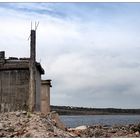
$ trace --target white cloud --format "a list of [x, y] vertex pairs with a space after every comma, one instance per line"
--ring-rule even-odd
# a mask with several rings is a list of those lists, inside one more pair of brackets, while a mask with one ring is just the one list
[[[140, 105], [136, 99], [140, 97], [139, 90], [139, 85], [140, 65], [139, 61], [140, 57], [139, 38], [140, 34], [137, 26], [132, 28], [130, 23], [128, 24], [119, 22], [119, 16], [117, 16], [117, 20], [113, 20], [107, 24], [97, 20], [97, 17], [89, 21], [82, 22], [79, 17], [70, 18], [68, 19], [47, 14], [42, 14], [35, 12], [25, 12], [10, 8], [10, 10], [6, 8], [0, 8], [1, 17], [0, 18], [0, 38], [1, 50], [5, 50], [7, 56], [28, 57], [29, 55], [29, 41], [27, 41], [30, 31], [30, 21], [35, 20], [41, 22], [37, 30], [37, 60], [40, 61], [46, 72], [45, 76], [42, 77], [52, 79], [51, 100], [51, 104], [63, 105], [67, 105], [106, 107], [123, 107], [127, 108], [136, 107]], [[36, 10], [41, 10], [46, 8], [51, 11], [54, 11], [53, 5], [39, 4]], [[36, 5], [30, 3], [29, 10], [36, 9]], [[17, 4], [18, 8], [24, 8], [26, 4]], [[81, 13], [85, 13], [80, 8]], [[77, 4], [74, 9], [78, 8]], [[130, 100], [131, 104], [127, 104]], [[92, 17], [93, 11], [90, 16]], [[74, 16], [73, 12], [71, 16]], [[121, 101], [116, 101], [116, 99]]]

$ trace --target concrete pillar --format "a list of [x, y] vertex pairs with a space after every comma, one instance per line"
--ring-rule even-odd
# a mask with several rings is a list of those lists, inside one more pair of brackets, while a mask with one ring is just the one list
[[41, 112], [44, 114], [48, 114], [46, 113], [50, 112], [50, 87], [52, 87], [51, 82], [51, 80], [42, 80], [41, 83]]
[[4, 60], [5, 58], [5, 52], [4, 51], [0, 51], [0, 60]]
[[31, 34], [30, 47], [30, 77], [29, 92], [29, 111], [33, 112], [35, 109], [35, 103], [36, 87], [36, 78], [35, 80], [36, 75], [35, 70], [36, 66], [35, 68], [36, 58], [36, 32], [35, 30], [31, 30]]
[[5, 59], [5, 52], [4, 51], [0, 51], [0, 63], [4, 63]]

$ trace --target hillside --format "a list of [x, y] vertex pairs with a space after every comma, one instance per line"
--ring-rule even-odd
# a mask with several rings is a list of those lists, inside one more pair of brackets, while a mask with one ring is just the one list
[[57, 114], [64, 115], [105, 115], [116, 114], [120, 115], [118, 114], [140, 114], [140, 109], [125, 109], [109, 108], [91, 108], [79, 107], [63, 106], [57, 106], [51, 105], [51, 111], [55, 111], [59, 113]]

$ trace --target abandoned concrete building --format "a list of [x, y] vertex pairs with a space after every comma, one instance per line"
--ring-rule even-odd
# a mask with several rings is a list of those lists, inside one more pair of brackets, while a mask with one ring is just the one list
[[41, 75], [45, 73], [40, 63], [36, 62], [36, 32], [35, 30], [31, 30], [30, 39], [30, 58], [23, 58], [9, 57], [7, 60], [5, 57], [5, 53], [4, 51], [0, 51], [0, 112], [14, 111], [21, 110], [36, 111], [40, 111], [43, 113], [48, 113], [50, 110], [50, 94], [51, 80], [41, 80]]

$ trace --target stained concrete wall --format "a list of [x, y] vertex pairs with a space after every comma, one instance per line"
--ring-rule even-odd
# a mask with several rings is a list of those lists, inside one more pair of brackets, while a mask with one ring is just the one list
[[40, 101], [41, 87], [41, 76], [40, 72], [36, 69], [36, 91], [35, 104], [35, 109], [36, 111], [40, 111], [40, 107], [41, 101]]
[[50, 94], [51, 80], [41, 80], [41, 111], [42, 113], [47, 114], [49, 111], [50, 113]]
[[8, 70], [0, 71], [0, 112], [14, 111], [19, 110], [26, 110], [28, 108], [28, 104], [29, 86], [29, 71], [28, 69], [22, 70], [18, 69], [20, 70]]
[[[29, 65], [30, 59], [28, 58], [20, 58], [20, 59], [12, 57], [13, 58], [10, 57], [9, 59], [5, 59], [5, 53], [0, 51], [0, 112], [14, 111], [19, 110], [28, 110], [29, 108], [29, 95], [30, 89], [29, 91], [30, 77]], [[35, 99], [35, 111], [40, 111], [40, 107], [41, 101], [40, 103], [41, 85], [41, 74], [44, 74], [44, 71], [40, 64], [36, 62], [35, 69], [36, 73], [35, 74], [35, 88], [36, 92]]]
[[[28, 99], [29, 101], [29, 69], [24, 69], [26, 70], [20, 69], [18, 70], [0, 70], [0, 112], [14, 111], [19, 110], [28, 110], [29, 104]], [[41, 76], [40, 72], [36, 69], [36, 94], [35, 109], [36, 111], [40, 111], [40, 107], [41, 101], [40, 102], [41, 86]]]

